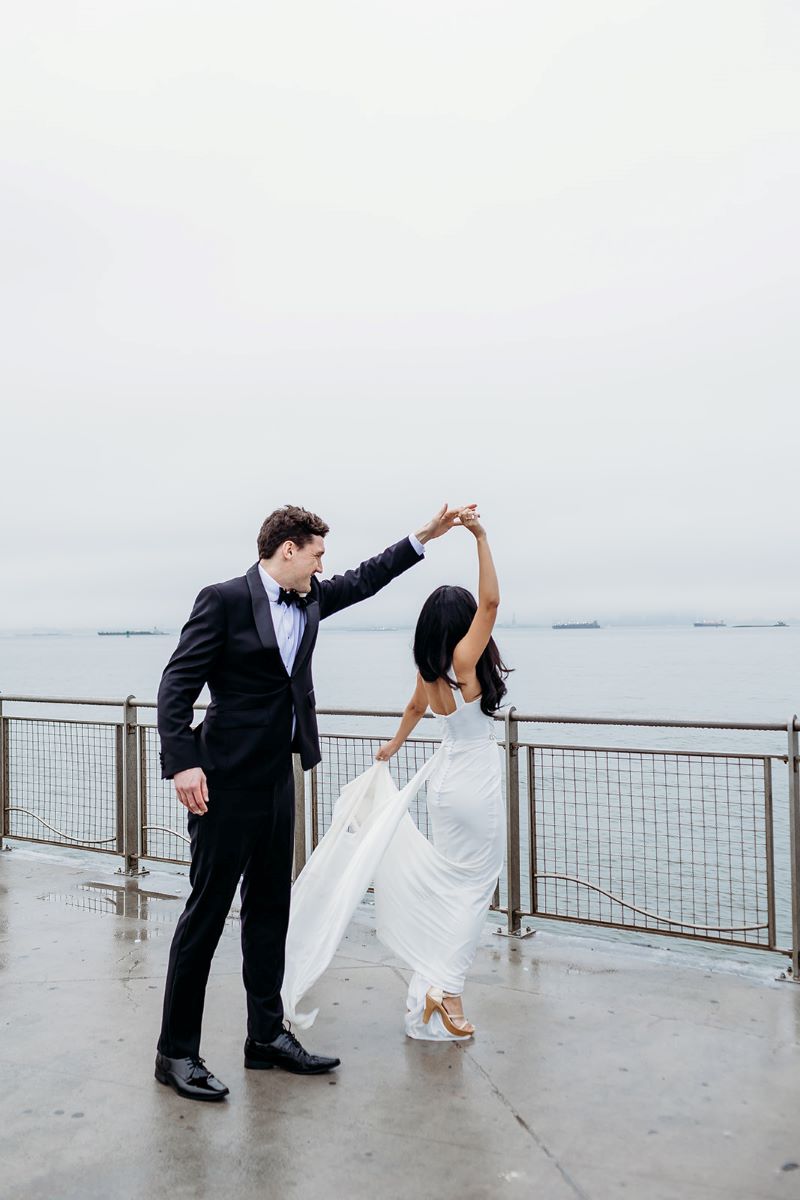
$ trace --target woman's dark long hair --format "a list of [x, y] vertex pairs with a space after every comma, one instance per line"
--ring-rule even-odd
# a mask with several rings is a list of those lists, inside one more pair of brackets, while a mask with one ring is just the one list
[[[477, 601], [467, 589], [451, 586], [441, 586], [434, 591], [424, 603], [416, 626], [413, 650], [415, 662], [423, 680], [431, 683], [442, 677], [455, 690], [458, 686], [457, 682], [450, 674], [454, 649], [468, 631], [477, 610]], [[500, 706], [507, 691], [505, 680], [510, 672], [503, 662], [493, 637], [476, 664], [476, 672], [481, 688], [480, 709], [487, 715], [492, 715]]]

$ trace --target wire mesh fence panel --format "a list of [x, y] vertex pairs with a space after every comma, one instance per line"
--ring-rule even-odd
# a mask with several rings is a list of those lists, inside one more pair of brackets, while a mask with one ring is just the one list
[[140, 787], [142, 839], [142, 857], [157, 860], [184, 863], [190, 862], [190, 848], [187, 827], [187, 811], [177, 798], [172, 780], [161, 779], [158, 733], [154, 727], [141, 725], [139, 729]]
[[[385, 737], [325, 735], [320, 738], [322, 759], [316, 770], [316, 818], [317, 840], [324, 836], [331, 824], [333, 808], [344, 786], [372, 766], [378, 749], [386, 741]], [[388, 764], [395, 783], [402, 789], [438, 748], [438, 742], [431, 739], [409, 739]], [[422, 784], [409, 809], [417, 826], [426, 837], [431, 836], [426, 802], [427, 784]]]
[[531, 844], [534, 848], [533, 909], [537, 914], [761, 946], [770, 944], [771, 867], [768, 822], [769, 759], [753, 756], [630, 751], [565, 747], [529, 747]]
[[[683, 748], [644, 749], [572, 744], [546, 745], [529, 735], [515, 762], [519, 773], [519, 840], [520, 884], [516, 912], [762, 947], [783, 944], [791, 934], [792, 881], [797, 872], [789, 843], [789, 792], [781, 755], [740, 753], [735, 745], [706, 750], [703, 742]], [[29, 716], [3, 716], [0, 782], [8, 837], [136, 856], [130, 843], [138, 799], [142, 855], [147, 858], [184, 864], [190, 861], [186, 811], [177, 800], [172, 782], [161, 780], [156, 728], [136, 723], [136, 710], [126, 723]], [[322, 760], [311, 779], [313, 843], [330, 828], [333, 806], [345, 785], [369, 768], [387, 734], [373, 723], [373, 734], [334, 729], [321, 737]], [[408, 740], [388, 766], [398, 786], [403, 787], [440, 747], [438, 737], [421, 737]], [[411, 803], [410, 814], [424, 836], [431, 838], [427, 785], [422, 785]], [[496, 895], [496, 907], [507, 908], [509, 891], [505, 865]], [[503, 793], [510, 795], [503, 755]], [[384, 721], [384, 714], [353, 714]], [[129, 791], [123, 807], [123, 781]]]
[[96, 850], [117, 851], [117, 818], [121, 783], [119, 778], [118, 729], [114, 724], [14, 717], [6, 719], [7, 739], [6, 801], [9, 837]]

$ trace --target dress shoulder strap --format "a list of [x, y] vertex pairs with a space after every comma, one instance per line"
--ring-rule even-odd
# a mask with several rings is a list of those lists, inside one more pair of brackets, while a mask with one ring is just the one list
[[[458, 709], [462, 708], [466, 704], [460, 687], [456, 687], [453, 691], [456, 707]], [[451, 678], [457, 681], [457, 677], [455, 673], [452, 663], [450, 664], [449, 674]]]

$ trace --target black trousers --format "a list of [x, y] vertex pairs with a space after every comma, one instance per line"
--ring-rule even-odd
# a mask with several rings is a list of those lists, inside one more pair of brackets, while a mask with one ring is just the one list
[[284, 769], [263, 789], [224, 789], [209, 782], [209, 810], [202, 816], [189, 815], [188, 826], [191, 841], [190, 896], [177, 925], [170, 951], [159, 1052], [173, 1058], [198, 1056], [206, 987], [212, 959], [241, 879], [241, 932], [244, 983], [247, 996], [248, 1036], [262, 1042], [272, 1041], [282, 1030], [283, 1010], [280, 994], [284, 971], [285, 943], [289, 916], [294, 832], [294, 787], [290, 756]]

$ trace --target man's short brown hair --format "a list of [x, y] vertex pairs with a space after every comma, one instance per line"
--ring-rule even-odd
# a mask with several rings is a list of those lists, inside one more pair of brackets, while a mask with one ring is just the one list
[[329, 531], [329, 526], [317, 515], [301, 507], [290, 505], [284, 505], [271, 513], [264, 521], [259, 532], [257, 543], [259, 559], [269, 559], [285, 541], [291, 540], [299, 547], [306, 545], [313, 536], [325, 537]]

